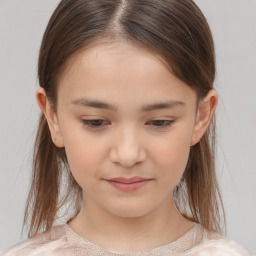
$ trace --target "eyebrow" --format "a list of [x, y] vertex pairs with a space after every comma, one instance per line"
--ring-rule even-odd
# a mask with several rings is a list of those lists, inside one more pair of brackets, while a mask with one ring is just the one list
[[[85, 98], [81, 98], [76, 100], [71, 101], [72, 104], [77, 105], [81, 105], [85, 107], [89, 107], [101, 109], [105, 109], [117, 112], [117, 107], [108, 103], [100, 101], [92, 100]], [[141, 112], [147, 112], [160, 109], [169, 109], [174, 108], [178, 106], [183, 106], [187, 105], [183, 102], [181, 101], [169, 100], [171, 101], [163, 102], [157, 102], [159, 103], [145, 105], [140, 108]]]

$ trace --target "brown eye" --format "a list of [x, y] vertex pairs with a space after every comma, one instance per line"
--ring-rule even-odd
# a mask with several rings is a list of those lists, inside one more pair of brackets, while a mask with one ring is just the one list
[[154, 121], [150, 121], [149, 123], [154, 126], [158, 128], [162, 128], [170, 126], [174, 123], [174, 120], [152, 120]]
[[87, 120], [83, 119], [82, 122], [84, 125], [92, 128], [99, 128], [107, 125], [109, 123], [105, 120], [101, 119], [95, 119]]

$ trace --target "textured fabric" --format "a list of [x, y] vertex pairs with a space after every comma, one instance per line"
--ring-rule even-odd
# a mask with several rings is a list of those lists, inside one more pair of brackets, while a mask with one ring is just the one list
[[248, 256], [252, 255], [239, 245], [227, 239], [216, 233], [207, 231], [200, 224], [196, 224], [185, 234], [176, 241], [149, 251], [130, 253], [121, 253], [111, 252], [80, 237], [66, 224], [54, 226], [52, 230], [22, 242], [3, 252], [0, 256], [46, 256], [44, 255], [51, 256], [55, 255], [70, 256], [80, 255], [97, 256], [103, 255], [118, 256], [152, 256], [156, 255], [160, 256], [170, 256], [174, 255], [191, 256]]

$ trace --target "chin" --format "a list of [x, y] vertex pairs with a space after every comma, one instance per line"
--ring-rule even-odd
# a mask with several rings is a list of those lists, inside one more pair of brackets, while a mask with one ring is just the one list
[[124, 206], [124, 204], [117, 205], [116, 203], [114, 206], [105, 208], [111, 213], [111, 214], [121, 218], [138, 218], [146, 215], [152, 211], [153, 209], [152, 205], [139, 204], [132, 204], [127, 202]]
[[139, 218], [145, 216], [148, 212], [130, 211], [131, 210], [124, 212], [125, 211], [120, 211], [116, 212], [115, 210], [115, 212], [111, 212], [111, 214], [115, 215], [116, 217], [123, 218]]

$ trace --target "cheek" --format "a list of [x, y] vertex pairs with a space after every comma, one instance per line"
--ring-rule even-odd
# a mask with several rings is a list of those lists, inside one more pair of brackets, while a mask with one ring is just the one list
[[158, 174], [164, 177], [163, 182], [172, 183], [173, 187], [178, 183], [186, 167], [189, 155], [190, 149], [190, 137], [186, 134], [174, 135], [176, 136], [172, 136], [164, 141], [155, 151], [159, 152], [156, 159], [159, 171]]
[[87, 184], [90, 179], [92, 183], [92, 177], [98, 177], [101, 166], [103, 164], [105, 155], [103, 151], [102, 142], [100, 143], [95, 140], [95, 137], [91, 136], [87, 133], [84, 130], [81, 126], [77, 128], [66, 126], [66, 130], [61, 132], [63, 133], [65, 149], [69, 165], [73, 176], [80, 186], [84, 187], [85, 183]]
[[66, 153], [68, 161], [71, 171], [72, 175], [79, 185], [83, 187], [84, 183], [84, 182], [88, 181], [93, 173], [93, 170], [96, 169], [95, 164], [97, 160], [97, 154], [92, 154], [92, 148], [90, 151], [90, 155], [88, 155], [89, 151], [89, 150], [84, 147], [79, 146], [79, 144], [73, 145], [71, 145], [67, 143], [66, 146]]

